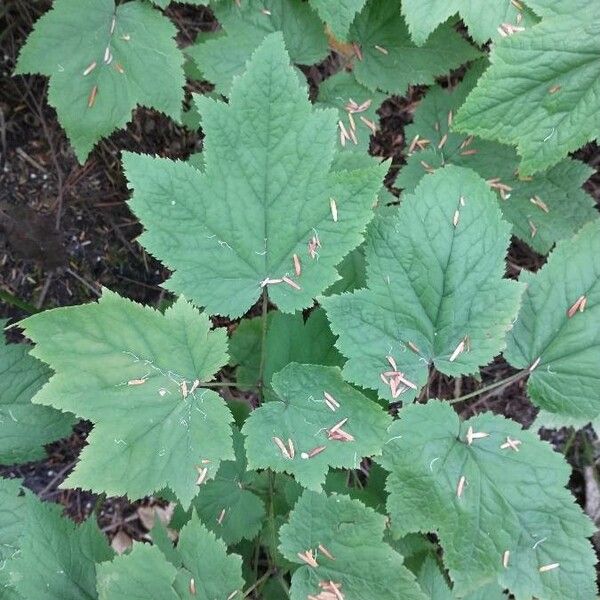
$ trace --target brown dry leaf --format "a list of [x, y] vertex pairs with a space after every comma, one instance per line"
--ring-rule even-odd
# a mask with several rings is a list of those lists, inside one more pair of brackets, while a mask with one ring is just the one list
[[128, 534], [123, 531], [119, 531], [113, 538], [111, 542], [111, 546], [116, 553], [120, 555], [130, 548], [133, 544], [133, 540]]

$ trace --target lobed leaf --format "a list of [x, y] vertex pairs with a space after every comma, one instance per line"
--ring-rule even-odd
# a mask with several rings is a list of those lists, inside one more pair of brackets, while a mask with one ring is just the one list
[[[522, 270], [521, 279], [527, 286], [523, 299], [523, 304], [513, 330], [509, 335], [505, 358], [516, 368], [530, 368], [527, 392], [536, 405], [553, 414], [553, 420], [566, 424], [590, 422], [600, 417], [600, 374], [597, 367], [600, 360], [600, 332], [598, 325], [600, 310], [600, 221], [595, 221], [588, 224], [573, 238], [559, 242], [544, 267], [534, 274]], [[585, 298], [584, 310], [578, 311], [576, 305], [580, 298]]]
[[490, 55], [491, 65], [458, 113], [455, 125], [458, 130], [475, 134], [485, 138], [516, 145], [522, 160], [520, 170], [523, 175], [530, 175], [554, 165], [571, 152], [597, 137], [600, 131], [600, 79], [598, 75], [600, 67], [600, 17], [588, 2], [586, 7], [568, 14], [543, 19], [541, 23], [523, 32], [504, 38], [495, 45]]
[[[366, 507], [359, 501], [343, 496], [333, 495], [329, 497], [306, 490], [298, 501], [290, 515], [289, 522], [280, 529], [281, 551], [286, 558], [294, 563], [301, 565], [293, 574], [290, 594], [291, 600], [303, 600], [308, 597], [317, 597], [323, 590], [327, 591], [327, 584], [333, 582], [346, 600], [363, 600], [367, 598], [386, 600], [401, 598], [405, 600], [425, 600], [426, 596], [420, 590], [412, 573], [404, 566], [402, 557], [383, 541], [385, 517]], [[318, 566], [309, 566], [299, 555], [310, 551]]]
[[326, 58], [328, 51], [327, 40], [320, 19], [308, 3], [291, 0], [245, 0], [239, 3], [223, 2], [215, 4], [213, 10], [223, 29], [217, 33], [200, 34], [195, 43], [186, 49], [186, 54], [194, 60], [206, 79], [215, 84], [217, 90], [226, 96], [230, 94], [233, 79], [243, 73], [248, 59], [270, 33], [281, 32], [292, 63], [306, 65], [316, 63]]
[[532, 20], [529, 11], [525, 10], [521, 3], [502, 0], [489, 0], [484, 3], [473, 0], [402, 0], [402, 12], [405, 18], [414, 41], [418, 44], [423, 44], [435, 29], [449, 18], [458, 13], [468, 28], [469, 35], [475, 40], [482, 44], [491, 39], [496, 39], [506, 36], [506, 32], [500, 33], [502, 24], [509, 24], [515, 27], [528, 26]]
[[[207, 381], [228, 361], [225, 329], [210, 331], [210, 319], [181, 298], [162, 314], [150, 308], [143, 307], [106, 290], [98, 303], [50, 310], [30, 317], [23, 322], [27, 335], [37, 344], [31, 353], [50, 365], [56, 373], [34, 398], [34, 402], [70, 411], [93, 422], [94, 426], [76, 468], [63, 485], [137, 498], [148, 495], [166, 486], [170, 487], [185, 508], [189, 505], [198, 488], [199, 469], [206, 469], [204, 480], [215, 476], [221, 460], [234, 459], [231, 437], [231, 414], [223, 401], [215, 392], [200, 387], [193, 391], [194, 381]], [[189, 392], [184, 398], [184, 382]]]
[[502, 219], [492, 194], [484, 181], [468, 169], [449, 166], [420, 181], [414, 194], [405, 196], [398, 211], [383, 214], [374, 221], [367, 236], [367, 289], [321, 299], [334, 333], [339, 336], [337, 346], [348, 359], [343, 371], [345, 378], [354, 383], [378, 391], [381, 398], [395, 399], [391, 381], [398, 381], [392, 371], [400, 372], [407, 383], [398, 384], [396, 398], [406, 401], [414, 398], [427, 379], [429, 365], [433, 363], [438, 370], [449, 375], [474, 373], [503, 349], [505, 335], [517, 313], [522, 286], [515, 282], [503, 279], [504, 261], [509, 239], [509, 226]]
[[[443, 557], [458, 596], [468, 594], [494, 578], [502, 588], [508, 588], [517, 600], [534, 597], [557, 600], [576, 593], [579, 597], [592, 598], [596, 593], [594, 571], [595, 555], [587, 538], [595, 529], [565, 488], [570, 470], [563, 458], [531, 432], [522, 430], [518, 424], [487, 412], [462, 423], [450, 405], [432, 400], [427, 405], [412, 405], [402, 409], [400, 419], [389, 429], [393, 440], [385, 446], [382, 464], [390, 473], [387, 484], [389, 511], [395, 531], [400, 535], [410, 532], [436, 532], [444, 551]], [[470, 432], [480, 434], [468, 443]]]
[[[335, 267], [347, 253], [362, 242], [362, 231], [372, 216], [371, 206], [374, 202], [387, 166], [378, 164], [351, 170], [333, 171], [336, 114], [333, 110], [314, 110], [288, 59], [281, 34], [269, 35], [250, 59], [246, 73], [235, 81], [228, 104], [199, 97], [205, 132], [205, 173], [187, 164], [131, 154], [125, 156], [126, 173], [134, 192], [131, 206], [148, 230], [139, 239], [146, 248], [175, 271], [165, 287], [182, 292], [211, 312], [237, 317], [249, 309], [267, 286], [270, 299], [285, 313], [309, 307], [317, 295], [339, 278]], [[315, 238], [321, 246], [312, 254], [306, 247]], [[337, 203], [337, 222], [332, 217], [331, 198]], [[294, 254], [300, 262], [301, 274], [296, 276]], [[293, 282], [266, 283], [288, 277]]]
[[484, 63], [468, 72], [467, 76], [451, 93], [439, 87], [430, 90], [415, 112], [414, 122], [406, 128], [406, 138], [414, 150], [409, 156], [396, 181], [396, 185], [411, 193], [425, 175], [447, 164], [471, 168], [488, 181], [495, 193], [504, 217], [513, 225], [513, 233], [540, 253], [547, 254], [558, 240], [572, 236], [583, 224], [600, 216], [592, 199], [581, 187], [594, 171], [586, 164], [566, 158], [545, 172], [524, 178], [518, 174], [519, 160], [515, 150], [507, 146], [477, 137], [456, 133], [450, 130], [452, 118], [476, 83]]
[[[313, 490], [321, 490], [329, 467], [357, 468], [363, 456], [379, 455], [387, 436], [387, 429], [392, 420], [379, 406], [342, 380], [339, 368], [291, 363], [272, 378], [272, 387], [281, 400], [269, 402], [252, 412], [241, 431], [246, 437], [246, 452], [250, 468], [270, 468], [276, 472], [287, 472], [294, 476], [298, 483]], [[330, 437], [329, 431], [342, 421], [341, 429], [353, 438], [345, 441]], [[285, 455], [276, 442], [276, 437], [289, 448], [290, 442], [294, 450]], [[335, 411], [326, 403], [326, 392], [340, 405]]]
[[368, 0], [363, 10], [356, 18], [350, 30], [349, 39], [360, 46], [362, 58], [355, 63], [353, 72], [360, 83], [372, 90], [380, 90], [387, 93], [404, 94], [410, 84], [434, 84], [434, 78], [480, 56], [480, 52], [463, 39], [447, 23], [438, 28], [425, 44], [419, 47], [411, 41], [409, 31], [401, 14], [399, 0]]
[[5, 345], [4, 341], [0, 341], [0, 463], [9, 464], [37, 460], [45, 455], [43, 445], [69, 435], [74, 419], [72, 415], [62, 413], [51, 408], [32, 404], [31, 399], [47, 380], [51, 373], [44, 365], [27, 354], [29, 347], [21, 344]]
[[176, 30], [169, 20], [147, 5], [137, 1], [123, 3], [116, 7], [114, 0], [55, 0], [52, 9], [40, 18], [20, 53], [15, 74], [40, 73], [50, 77], [48, 101], [54, 107], [80, 162], [84, 162], [98, 140], [125, 126], [130, 119], [132, 110], [138, 105], [154, 108], [179, 121], [184, 90], [183, 57], [174, 40]]

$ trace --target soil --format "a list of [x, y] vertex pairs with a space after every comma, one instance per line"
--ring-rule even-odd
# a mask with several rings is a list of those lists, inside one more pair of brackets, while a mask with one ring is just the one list
[[[49, 0], [7, 0], [0, 9], [0, 153], [0, 317], [16, 321], [37, 310], [94, 301], [103, 286], [141, 303], [157, 306], [170, 295], [159, 286], [169, 275], [168, 270], [144, 251], [135, 240], [142, 228], [126, 205], [129, 193], [120, 167], [120, 152], [124, 149], [181, 160], [202, 149], [202, 134], [177, 125], [153, 110], [138, 109], [128, 127], [99, 143], [83, 166], [78, 163], [47, 99], [47, 79], [35, 76], [11, 77], [18, 51], [37, 18], [49, 8]], [[62, 504], [67, 514], [77, 521], [85, 519], [96, 506], [100, 525], [111, 538], [121, 531], [135, 539], [142, 539], [147, 532], [137, 508], [157, 502], [152, 497], [132, 504], [125, 498], [100, 498], [82, 490], [62, 490], [57, 488], [73, 468], [92, 425], [82, 421], [69, 438], [48, 445], [46, 459], [22, 465], [0, 467], [0, 476], [24, 478], [24, 484], [44, 499]], [[398, 196], [394, 180], [403, 159], [406, 143], [403, 132], [426, 88], [414, 87], [403, 97], [393, 96], [379, 110], [381, 129], [371, 143], [371, 154], [394, 159], [385, 184]], [[584, 468], [595, 464], [598, 454], [596, 439], [591, 428], [575, 434], [565, 429], [541, 433], [559, 451], [565, 451], [574, 471], [569, 485], [580, 503], [585, 506]], [[483, 394], [458, 409], [466, 416], [486, 410], [500, 413], [529, 427], [537, 411], [526, 398], [522, 381]], [[498, 359], [481, 371], [481, 382], [467, 376], [453, 381], [433, 370], [427, 388], [428, 394], [451, 399], [508, 377], [515, 372], [504, 360]], [[178, 41], [182, 46], [191, 43], [198, 32], [215, 30], [218, 26], [208, 8], [172, 4], [167, 12], [179, 29]], [[512, 240], [507, 263], [507, 276], [516, 278], [522, 269], [536, 271], [546, 260], [517, 240]], [[596, 169], [584, 188], [599, 202], [600, 198], [600, 148], [591, 143], [574, 155]], [[340, 58], [334, 53], [320, 65], [303, 69], [314, 91], [319, 82], [339, 68]], [[210, 89], [203, 82], [188, 85], [187, 93]], [[10, 330], [10, 341], [21, 341], [18, 327]], [[452, 84], [462, 75], [459, 70], [441, 83]], [[219, 318], [218, 324], [234, 328], [235, 324]]]

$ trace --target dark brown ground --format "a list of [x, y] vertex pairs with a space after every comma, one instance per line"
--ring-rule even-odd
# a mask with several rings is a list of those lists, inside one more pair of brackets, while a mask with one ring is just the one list
[[[41, 77], [11, 77], [17, 53], [33, 23], [49, 6], [48, 0], [11, 0], [0, 6], [0, 265], [0, 318], [20, 319], [34, 310], [94, 301], [103, 285], [139, 302], [156, 305], [169, 295], [159, 287], [169, 273], [134, 241], [142, 229], [125, 204], [128, 194], [118, 159], [122, 149], [184, 159], [202, 147], [202, 134], [188, 131], [152, 110], [139, 109], [127, 129], [100, 143], [83, 166], [79, 165], [46, 97], [47, 80]], [[25, 484], [45, 499], [63, 504], [71, 516], [80, 522], [93, 510], [98, 498], [80, 490], [58, 490], [58, 486], [72, 469], [90, 431], [89, 423], [80, 423], [71, 437], [49, 445], [47, 459], [26, 465], [0, 467], [0, 475], [24, 478]], [[392, 97], [380, 108], [381, 130], [372, 143], [372, 154], [395, 159], [386, 183], [394, 192], [393, 183], [405, 149], [404, 129], [425, 89], [419, 87], [409, 90], [408, 97]], [[565, 450], [574, 469], [570, 487], [581, 503], [585, 504], [584, 467], [594, 463], [597, 456], [595, 435], [588, 429], [574, 436], [567, 429], [543, 434], [560, 452]], [[529, 426], [536, 412], [525, 396], [522, 381], [481, 395], [460, 409], [466, 416], [486, 409], [498, 412]], [[111, 498], [99, 501], [99, 523], [110, 536], [122, 531], [139, 540], [147, 531], [136, 512], [139, 505], [153, 501], [132, 504], [125, 499]], [[515, 371], [499, 358], [483, 370], [481, 384], [469, 377], [455, 381], [433, 372], [428, 387], [430, 396], [454, 398], [509, 376]], [[208, 8], [174, 5], [168, 12], [179, 28], [179, 43], [190, 44], [198, 31], [210, 31], [217, 26]], [[545, 260], [516, 239], [511, 246], [506, 273], [515, 278], [521, 269], [537, 270]], [[587, 191], [600, 201], [600, 148], [591, 143], [575, 155], [597, 169], [586, 185]], [[321, 65], [304, 69], [313, 86], [335, 70], [340, 61], [334, 54]], [[198, 84], [189, 86], [189, 92], [207, 88]], [[12, 329], [11, 338], [16, 341], [19, 335]], [[235, 326], [221, 320], [219, 324]]]

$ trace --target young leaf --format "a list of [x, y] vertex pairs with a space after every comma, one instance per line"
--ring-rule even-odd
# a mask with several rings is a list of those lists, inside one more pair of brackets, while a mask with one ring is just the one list
[[248, 59], [270, 33], [281, 31], [291, 62], [298, 64], [311, 65], [324, 59], [328, 53], [327, 39], [319, 18], [309, 4], [295, 0], [245, 0], [238, 4], [231, 2], [218, 3], [213, 8], [215, 15], [221, 24], [225, 32], [200, 34], [195, 44], [186, 49], [186, 54], [194, 60], [206, 79], [214, 83], [218, 91], [227, 96], [230, 92], [233, 79], [243, 73]]
[[[367, 241], [367, 289], [322, 299], [334, 333], [340, 336], [336, 345], [349, 360], [344, 367], [344, 377], [358, 385], [377, 390], [381, 398], [411, 400], [425, 383], [430, 362], [443, 373], [454, 375], [477, 372], [479, 366], [487, 363], [504, 347], [504, 337], [517, 313], [522, 286], [502, 278], [510, 227], [502, 220], [493, 196], [486, 183], [470, 170], [449, 166], [422, 180], [413, 195], [405, 196], [398, 212], [379, 216], [370, 228]], [[403, 374], [399, 380], [394, 372]]]
[[41, 598], [45, 600], [92, 600], [97, 598], [96, 589], [96, 563], [108, 560], [114, 555], [105, 537], [99, 529], [93, 517], [78, 526], [67, 518], [61, 516], [61, 507], [55, 504], [43, 503], [31, 494], [27, 494], [25, 501], [25, 522], [20, 543], [20, 554], [9, 564], [17, 591], [26, 599]]
[[233, 438], [236, 457], [235, 461], [223, 461], [214, 480], [207, 482], [200, 490], [192, 504], [202, 521], [212, 531], [221, 538], [229, 545], [234, 544], [243, 539], [253, 539], [261, 529], [265, 513], [264, 502], [256, 495], [247, 489], [247, 485], [252, 484], [256, 476], [255, 472], [247, 470], [247, 463], [244, 447], [244, 438], [236, 427]]
[[414, 151], [408, 156], [406, 166], [402, 168], [395, 185], [410, 192], [426, 174], [448, 163], [471, 168], [488, 181], [497, 196], [499, 205], [505, 217], [513, 226], [513, 233], [541, 254], [548, 253], [558, 240], [572, 236], [585, 223], [599, 217], [592, 198], [582, 190], [581, 185], [594, 173], [590, 167], [578, 161], [565, 159], [547, 171], [525, 179], [518, 175], [518, 156], [512, 147], [451, 131], [449, 126], [454, 115], [474, 86], [484, 64], [469, 71], [464, 81], [450, 93], [440, 87], [430, 90], [415, 112], [414, 122], [406, 128], [406, 137]]
[[[329, 329], [329, 325], [323, 309], [315, 309], [305, 321], [301, 313], [291, 315], [273, 312], [268, 313], [263, 376], [264, 384], [264, 396], [268, 401], [277, 398], [271, 387], [271, 379], [274, 373], [278, 372], [291, 362], [329, 366], [341, 366], [344, 360], [334, 346], [335, 338]], [[240, 385], [247, 386], [257, 385], [260, 368], [262, 319], [258, 317], [241, 321], [231, 337], [230, 350], [233, 365], [237, 363], [236, 380]]]
[[144, 600], [150, 598], [156, 598], [162, 600], [179, 600], [180, 596], [175, 591], [172, 585], [177, 574], [176, 568], [167, 561], [158, 547], [140, 543], [135, 543], [130, 553], [117, 556], [111, 561], [98, 565], [97, 570], [97, 587], [99, 600]]
[[[363, 600], [369, 598], [381, 600], [425, 600], [426, 596], [420, 590], [412, 573], [404, 566], [402, 557], [383, 541], [385, 517], [366, 507], [359, 501], [343, 496], [318, 494], [310, 491], [305, 491], [295, 506], [286, 525], [280, 529], [281, 551], [288, 560], [301, 565], [292, 576], [291, 600], [298, 600], [317, 596], [324, 591], [330, 591], [332, 581], [346, 600]], [[318, 566], [311, 566], [300, 556], [309, 553]]]
[[30, 317], [23, 322], [27, 335], [37, 344], [31, 353], [52, 367], [56, 373], [35, 397], [34, 402], [70, 411], [95, 423], [77, 467], [63, 485], [139, 499], [168, 485], [186, 508], [198, 490], [196, 482], [204, 472], [203, 480], [214, 477], [221, 461], [234, 458], [231, 436], [231, 415], [222, 399], [214, 391], [195, 387], [194, 381], [208, 381], [228, 359], [225, 329], [210, 331], [210, 319], [181, 298], [163, 314], [106, 291], [98, 303], [51, 310]]
[[544, 267], [535, 274], [523, 271], [520, 279], [527, 285], [518, 319], [509, 337], [505, 357], [515, 368], [532, 368], [527, 387], [528, 393], [533, 402], [541, 408], [556, 414], [556, 418], [591, 420], [600, 417], [600, 374], [597, 367], [600, 362], [600, 330], [598, 326], [600, 311], [600, 221], [585, 225], [575, 237], [559, 242]]
[[459, 596], [467, 594], [494, 578], [502, 588], [508, 588], [518, 600], [534, 597], [555, 600], [569, 597], [575, 589], [580, 597], [591, 598], [596, 594], [594, 572], [595, 556], [587, 537], [593, 533], [594, 527], [565, 488], [570, 470], [563, 458], [531, 432], [522, 430], [518, 424], [487, 412], [462, 423], [450, 405], [431, 400], [427, 405], [411, 405], [402, 409], [401, 417], [390, 429], [391, 442], [384, 447], [383, 465], [390, 473], [388, 480], [388, 508], [396, 533], [435, 531], [444, 550], [443, 558]]
[[[372, 91], [358, 82], [353, 73], [341, 71], [324, 80], [319, 86], [316, 105], [336, 108], [338, 112], [338, 118], [343, 124], [345, 131], [340, 128], [337, 145], [338, 149], [349, 151], [369, 151], [370, 137], [378, 126], [379, 117], [377, 111], [386, 97], [383, 93]], [[350, 140], [346, 137], [345, 132], [349, 134]]]
[[333, 3], [328, 0], [310, 0], [311, 5], [315, 8], [321, 18], [327, 25], [333, 34], [340, 40], [346, 40], [350, 26], [355, 18], [356, 14], [360, 12], [365, 4], [366, 0], [343, 0]]
[[[284, 313], [312, 306], [313, 298], [337, 279], [336, 264], [362, 241], [362, 231], [372, 216], [371, 208], [388, 165], [374, 165], [350, 171], [331, 171], [337, 125], [335, 110], [314, 110], [288, 59], [281, 34], [269, 35], [250, 59], [246, 73], [235, 80], [228, 104], [199, 97], [205, 132], [205, 173], [183, 163], [130, 154], [124, 157], [127, 176], [135, 192], [130, 206], [148, 229], [141, 237], [142, 245], [176, 271], [165, 287], [183, 292], [211, 312], [238, 317], [251, 307], [267, 285], [270, 297]], [[301, 274], [296, 276], [294, 254], [300, 262]], [[332, 201], [337, 209], [335, 221], [332, 212]]]
[[[342, 380], [339, 368], [292, 363], [272, 377], [272, 387], [282, 400], [267, 403], [251, 413], [242, 430], [246, 438], [246, 451], [250, 468], [270, 468], [277, 472], [291, 473], [300, 484], [311, 489], [320, 490], [329, 467], [356, 468], [363, 456], [379, 455], [386, 439], [390, 418], [379, 406]], [[284, 454], [281, 444], [285, 445], [286, 449]], [[336, 436], [337, 429], [342, 431]]]
[[[587, 3], [587, 8], [554, 18], [550, 17], [526, 31], [504, 38], [495, 45], [490, 55], [491, 65], [458, 113], [455, 123], [457, 130], [476, 134], [485, 138], [516, 145], [523, 159], [520, 170], [523, 175], [529, 175], [558, 163], [565, 155], [599, 136], [600, 92], [600, 59], [599, 14], [593, 4]], [[522, 72], [525, 64], [530, 66], [527, 75]]]
[[350, 30], [349, 39], [360, 46], [362, 58], [356, 61], [353, 71], [358, 81], [372, 90], [380, 90], [387, 93], [404, 94], [410, 84], [430, 84], [434, 82], [434, 78], [480, 56], [480, 52], [463, 39], [447, 24], [441, 25], [422, 47], [418, 47], [411, 41], [409, 31], [401, 14], [399, 0], [368, 0], [366, 6], [354, 22]]
[[442, 23], [458, 12], [468, 29], [469, 34], [473, 39], [482, 44], [489, 40], [507, 36], [507, 32], [502, 29], [502, 24], [507, 24], [517, 27], [529, 26], [531, 19], [521, 3], [504, 0], [489, 0], [483, 3], [475, 2], [471, 0], [402, 0], [402, 12], [406, 19], [413, 40], [419, 45], [424, 43], [432, 32]]
[[52, 10], [40, 18], [20, 53], [15, 74], [40, 73], [50, 77], [49, 103], [56, 108], [59, 120], [65, 129], [80, 162], [84, 161], [98, 140], [125, 126], [131, 118], [131, 112], [138, 104], [161, 111], [179, 121], [184, 90], [183, 57], [174, 40], [176, 30], [169, 20], [149, 6], [137, 1], [123, 3], [116, 7], [113, 0], [55, 0]]
[[[33, 405], [31, 399], [47, 380], [51, 373], [44, 365], [27, 354], [29, 347], [23, 344], [5, 345], [4, 341], [0, 339], [0, 463], [9, 464], [36, 460], [45, 455], [43, 445], [68, 435], [74, 422], [73, 415], [62, 413], [51, 408]], [[0, 328], [4, 324], [0, 319]]]

